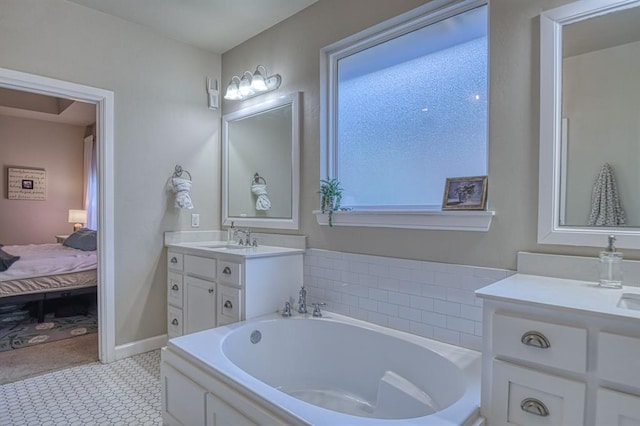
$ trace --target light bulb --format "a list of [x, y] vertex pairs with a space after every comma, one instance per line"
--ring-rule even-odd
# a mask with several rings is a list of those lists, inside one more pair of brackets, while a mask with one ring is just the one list
[[[266, 72], [265, 68], [261, 66], [258, 66], [255, 71], [252, 78], [251, 87], [255, 92], [260, 92], [268, 90], [265, 80]], [[264, 75], [260, 70], [261, 67], [265, 70]]]
[[243, 76], [240, 82], [239, 87], [239, 92], [241, 96], [248, 96], [254, 93], [254, 92], [251, 86], [251, 81], [252, 75], [248, 70]]
[[234, 77], [231, 81], [227, 87], [226, 92], [224, 96], [225, 99], [230, 100], [236, 100], [240, 99], [239, 89], [238, 85], [235, 81], [235, 79], [239, 79], [238, 77]]

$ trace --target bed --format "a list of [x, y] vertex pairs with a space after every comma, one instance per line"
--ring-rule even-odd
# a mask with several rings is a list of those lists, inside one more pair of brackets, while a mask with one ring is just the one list
[[2, 246], [2, 251], [21, 258], [16, 261], [6, 270], [0, 273], [0, 305], [33, 302], [37, 302], [37, 315], [39, 323], [44, 320], [44, 304], [47, 300], [83, 294], [95, 294], [97, 289], [97, 259], [96, 250], [85, 251], [55, 243], [39, 244]]

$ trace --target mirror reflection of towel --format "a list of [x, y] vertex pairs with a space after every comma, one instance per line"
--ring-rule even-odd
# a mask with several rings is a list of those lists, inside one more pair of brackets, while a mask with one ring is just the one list
[[172, 187], [174, 192], [176, 193], [175, 202], [174, 204], [176, 208], [193, 209], [193, 205], [190, 196], [190, 191], [192, 184], [191, 180], [177, 177], [173, 177], [171, 180]]
[[256, 210], [263, 211], [269, 210], [271, 207], [271, 203], [267, 191], [266, 184], [251, 184], [251, 192], [257, 196], [256, 205]]
[[611, 166], [607, 162], [602, 167], [599, 175], [592, 189], [592, 206], [590, 216], [588, 221], [588, 225], [593, 226], [617, 226], [625, 224], [625, 215], [619, 200], [616, 183]]

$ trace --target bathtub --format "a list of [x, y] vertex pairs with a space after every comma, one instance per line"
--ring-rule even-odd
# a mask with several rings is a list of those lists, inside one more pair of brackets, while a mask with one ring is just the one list
[[[274, 315], [204, 331], [170, 340], [162, 355], [163, 397], [163, 417], [166, 424], [196, 424], [199, 420], [177, 420], [176, 411], [184, 404], [192, 404], [194, 399], [203, 400], [200, 394], [204, 391], [205, 410], [197, 408], [208, 419], [216, 419], [215, 424], [241, 424], [233, 415], [245, 416], [248, 424], [353, 425], [479, 425], [481, 355], [477, 352], [390, 329], [325, 311], [323, 318], [314, 318], [307, 315], [284, 318]], [[183, 387], [174, 386], [178, 391], [170, 391], [170, 379], [178, 373], [198, 386], [192, 396], [187, 397]]]

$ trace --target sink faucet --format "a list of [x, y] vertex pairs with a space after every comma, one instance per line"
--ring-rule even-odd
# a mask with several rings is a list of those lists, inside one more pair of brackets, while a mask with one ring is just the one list
[[299, 292], [299, 296], [298, 303], [299, 304], [298, 311], [300, 313], [306, 314], [307, 313], [306, 294], [306, 290], [303, 285], [300, 290]]
[[238, 242], [239, 245], [251, 246], [251, 230], [248, 228], [244, 229], [238, 229], [235, 233], [244, 235], [244, 241], [242, 235], [240, 238]]

